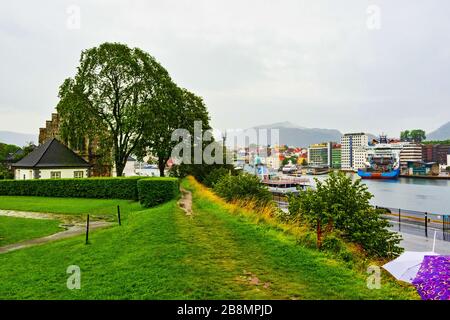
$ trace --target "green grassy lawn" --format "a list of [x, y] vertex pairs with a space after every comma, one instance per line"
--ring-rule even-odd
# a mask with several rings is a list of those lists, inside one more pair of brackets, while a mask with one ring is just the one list
[[11, 210], [37, 212], [55, 213], [62, 214], [81, 214], [104, 215], [117, 215], [117, 205], [120, 205], [121, 213], [126, 213], [143, 209], [138, 202], [128, 200], [106, 199], [65, 198], [34, 197], [22, 196], [0, 196], [0, 209]]
[[[130, 213], [123, 225], [93, 232], [90, 236], [90, 245], [84, 245], [84, 236], [73, 238], [0, 255], [0, 298], [5, 299], [399, 299], [418, 298], [412, 286], [405, 287], [383, 278], [380, 290], [369, 290], [366, 286], [366, 275], [349, 269], [342, 263], [331, 259], [323, 253], [297, 245], [294, 237], [263, 224], [255, 224], [243, 216], [233, 215], [222, 206], [203, 196], [199, 191], [194, 189], [193, 198], [194, 216], [186, 216], [175, 201], [150, 209]], [[65, 286], [69, 275], [65, 271], [71, 265], [78, 265], [81, 269], [81, 290], [70, 290]], [[185, 180], [183, 184], [186, 188], [194, 188]]]
[[56, 220], [44, 220], [9, 217], [0, 216], [0, 247], [9, 244], [46, 236], [64, 230], [59, 227], [60, 222]]

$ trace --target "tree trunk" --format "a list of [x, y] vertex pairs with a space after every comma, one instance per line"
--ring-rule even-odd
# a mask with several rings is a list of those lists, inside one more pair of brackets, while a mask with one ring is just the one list
[[322, 236], [321, 223], [319, 218], [317, 221], [317, 245], [318, 249], [320, 249], [322, 244]]
[[160, 177], [164, 177], [165, 176], [165, 172], [166, 162], [163, 158], [159, 158], [158, 161], [158, 165], [160, 172]]
[[120, 162], [121, 161], [116, 161], [115, 165], [116, 167], [116, 175], [117, 177], [121, 177], [123, 174], [123, 173], [125, 166], [126, 163]]

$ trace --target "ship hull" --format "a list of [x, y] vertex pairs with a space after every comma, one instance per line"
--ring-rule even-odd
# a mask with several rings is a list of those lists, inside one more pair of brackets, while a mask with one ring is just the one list
[[396, 179], [398, 178], [400, 173], [400, 169], [396, 169], [388, 172], [369, 172], [359, 169], [358, 171], [358, 175], [363, 179]]

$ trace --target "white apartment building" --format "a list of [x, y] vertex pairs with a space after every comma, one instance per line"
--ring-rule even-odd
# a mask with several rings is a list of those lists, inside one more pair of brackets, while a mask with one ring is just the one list
[[400, 152], [400, 163], [401, 167], [406, 167], [408, 161], [412, 161], [417, 162], [422, 161], [423, 157], [422, 156], [422, 147], [420, 144], [412, 143], [404, 143]]
[[342, 136], [341, 141], [341, 168], [344, 170], [351, 170], [355, 171], [360, 168], [364, 168], [367, 156], [368, 138], [367, 134], [363, 133], [347, 133]]

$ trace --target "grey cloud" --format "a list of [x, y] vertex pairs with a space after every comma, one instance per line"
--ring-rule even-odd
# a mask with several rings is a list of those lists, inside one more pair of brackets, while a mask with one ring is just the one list
[[[211, 114], [213, 125], [219, 128], [245, 128], [260, 124], [289, 120], [305, 127], [335, 128], [344, 131], [364, 130], [375, 133], [383, 132], [396, 136], [402, 128], [418, 127], [431, 131], [449, 120], [450, 22], [447, 16], [450, 6], [446, 1], [364, 1], [358, 0], [339, 2], [331, 0], [299, 1], [172, 0], [168, 1], [48, 1], [32, 2], [18, 1], [3, 4], [0, 14], [0, 39], [2, 46], [0, 53], [0, 111], [6, 116], [0, 117], [0, 129], [35, 133], [53, 110], [57, 102], [58, 87], [65, 78], [74, 74], [81, 50], [106, 41], [117, 41], [140, 47], [154, 55], [168, 70], [178, 83], [204, 97]], [[78, 5], [81, 10], [81, 30], [69, 30], [65, 27], [68, 5]], [[366, 25], [368, 5], [377, 5], [381, 10], [381, 30], [369, 30]]]

